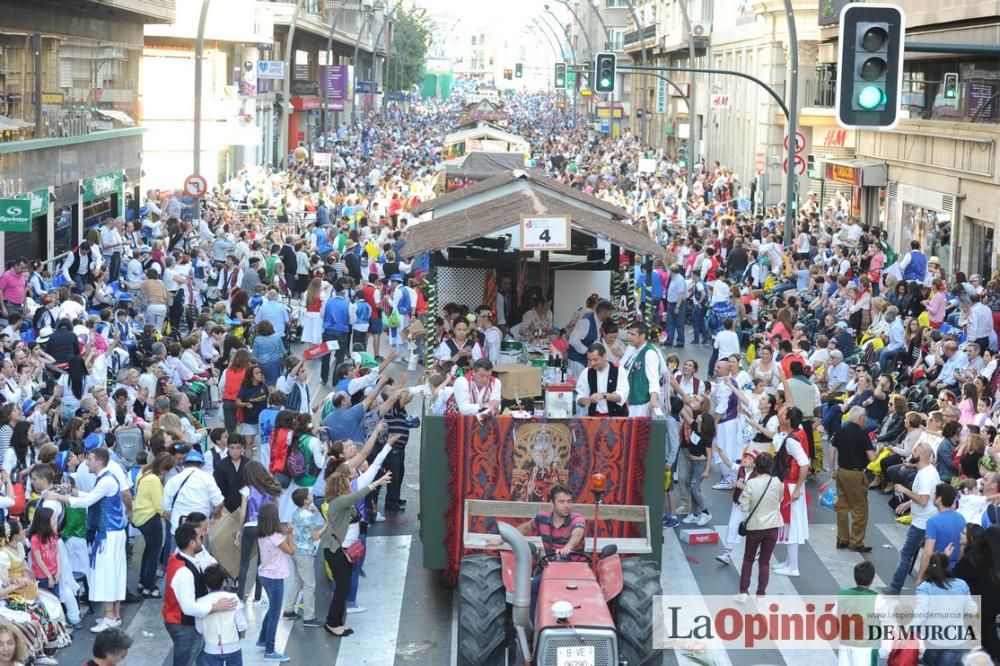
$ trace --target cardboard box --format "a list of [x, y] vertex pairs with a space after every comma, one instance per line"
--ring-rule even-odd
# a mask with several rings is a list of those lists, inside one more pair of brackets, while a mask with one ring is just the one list
[[506, 400], [514, 400], [532, 397], [538, 397], [542, 396], [541, 375], [541, 369], [529, 365], [517, 364], [499, 364], [493, 369], [501, 382], [501, 397]]
[[716, 530], [708, 528], [700, 528], [696, 529], [689, 529], [681, 530], [681, 539], [690, 544], [698, 545], [705, 544], [716, 544], [719, 540], [719, 534]]

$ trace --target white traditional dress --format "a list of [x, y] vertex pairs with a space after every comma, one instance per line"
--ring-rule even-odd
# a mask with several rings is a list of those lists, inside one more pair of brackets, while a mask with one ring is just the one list
[[91, 547], [88, 574], [89, 601], [112, 602], [125, 600], [126, 593], [127, 561], [126, 557], [127, 521], [121, 496], [122, 486], [110, 469], [103, 469], [98, 476], [93, 490], [69, 499], [70, 506], [76, 508], [86, 508], [88, 512], [88, 528], [94, 530], [96, 535]]
[[784, 495], [781, 505], [781, 513], [785, 523], [779, 530], [778, 543], [791, 544], [803, 544], [808, 540], [809, 532], [807, 494], [804, 486], [797, 500], [790, 499], [797, 483], [800, 468], [809, 467], [809, 459], [799, 439], [792, 433], [782, 433], [776, 435], [774, 441], [777, 456], [787, 453], [791, 460], [783, 479], [784, 485]]

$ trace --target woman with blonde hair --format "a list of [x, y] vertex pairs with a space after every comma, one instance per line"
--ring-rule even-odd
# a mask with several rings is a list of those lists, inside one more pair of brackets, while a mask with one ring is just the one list
[[329, 607], [324, 628], [326, 632], [338, 638], [350, 635], [354, 631], [345, 626], [346, 610], [353, 565], [352, 559], [347, 555], [344, 542], [350, 526], [359, 524], [360, 518], [356, 505], [371, 492], [389, 483], [392, 475], [388, 473], [352, 493], [350, 481], [354, 470], [346, 463], [341, 463], [327, 479], [324, 496], [328, 504], [327, 515], [327, 534], [324, 546], [324, 558], [334, 576], [335, 588]]
[[138, 589], [139, 595], [148, 598], [160, 598], [160, 592], [156, 582], [157, 565], [164, 539], [162, 513], [163, 483], [165, 476], [174, 468], [174, 456], [162, 450], [150, 463], [143, 467], [136, 481], [136, 491], [131, 521], [133, 526], [141, 532], [145, 543], [140, 565]]
[[[4, 622], [0, 622], [0, 666], [23, 666], [27, 661], [29, 657], [29, 652], [28, 645], [24, 637], [15, 627]], [[35, 663], [43, 663], [36, 660]]]

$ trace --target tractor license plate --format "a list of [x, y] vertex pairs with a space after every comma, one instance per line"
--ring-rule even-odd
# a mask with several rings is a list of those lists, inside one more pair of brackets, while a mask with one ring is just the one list
[[557, 666], [595, 666], [595, 651], [594, 646], [589, 645], [587, 646], [579, 646], [557, 647]]

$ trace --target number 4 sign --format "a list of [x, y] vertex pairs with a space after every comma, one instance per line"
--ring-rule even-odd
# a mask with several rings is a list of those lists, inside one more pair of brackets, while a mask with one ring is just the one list
[[565, 216], [553, 217], [532, 217], [522, 216], [521, 221], [521, 250], [527, 251], [542, 250], [570, 250], [570, 218]]

